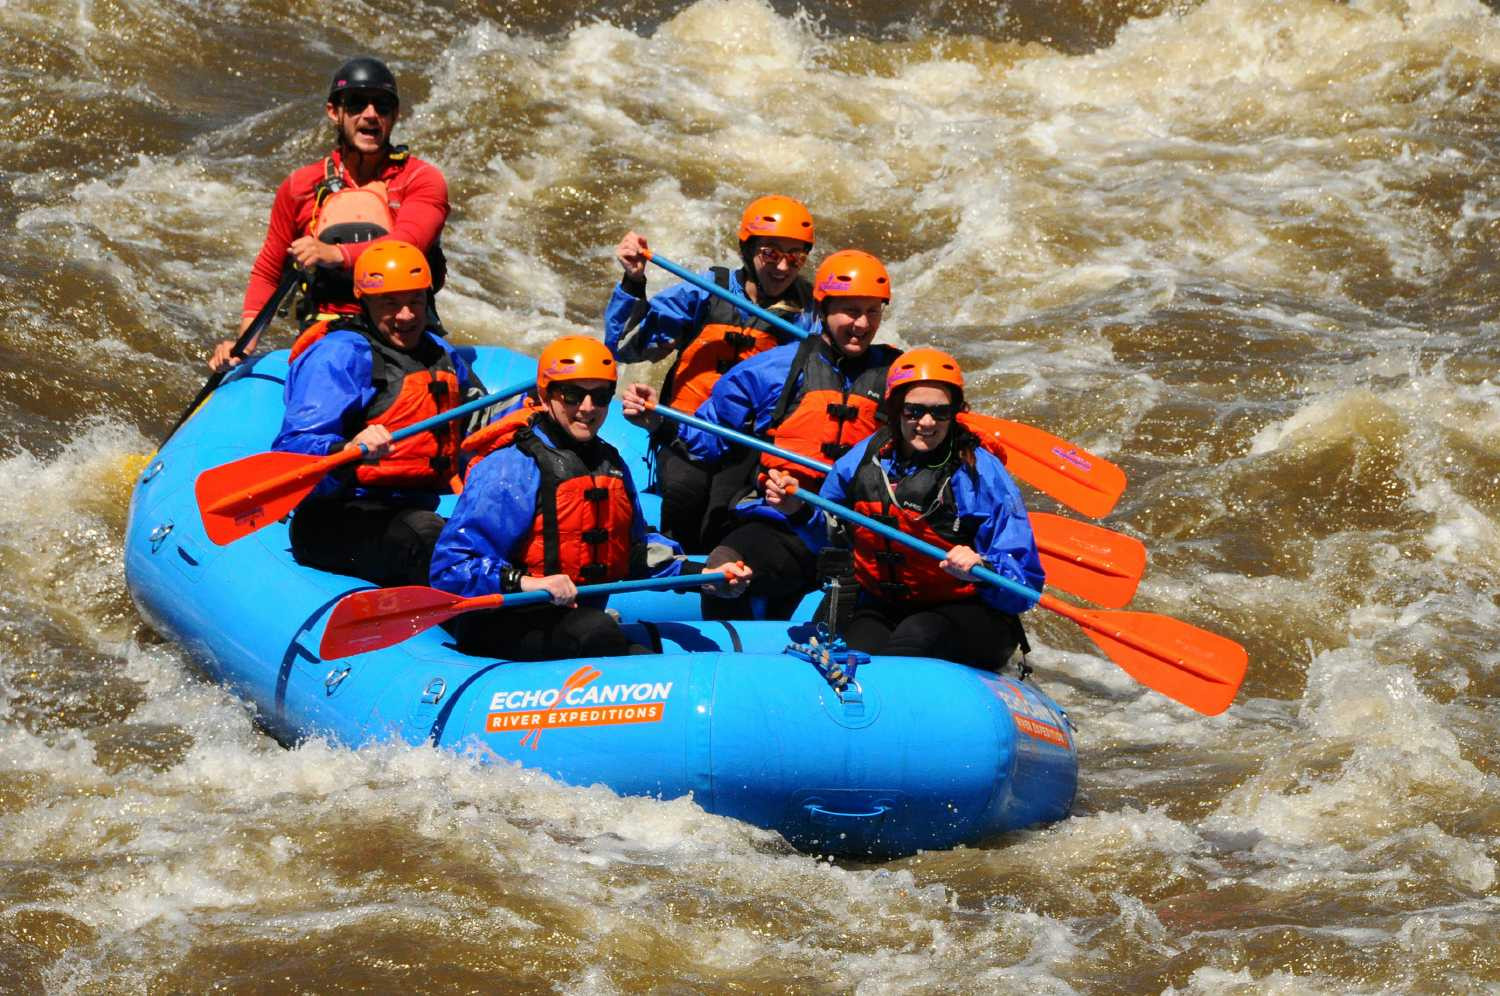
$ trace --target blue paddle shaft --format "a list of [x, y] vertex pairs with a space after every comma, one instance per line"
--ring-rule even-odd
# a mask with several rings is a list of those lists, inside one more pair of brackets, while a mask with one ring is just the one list
[[660, 415], [762, 452], [772, 455], [826, 474], [832, 470], [831, 466], [798, 453], [773, 445], [753, 436], [731, 429], [664, 405], [657, 405], [652, 409]]
[[[946, 559], [947, 552], [932, 544], [912, 536], [870, 517], [839, 504], [816, 493], [799, 488], [794, 494], [801, 499], [831, 515], [844, 519], [869, 529], [884, 537], [940, 560]], [[1033, 605], [1040, 599], [1041, 593], [1004, 576], [987, 567], [977, 566], [969, 571], [974, 577], [1028, 599]]]
[[[715, 571], [700, 574], [645, 578], [578, 586], [577, 593], [578, 598], [644, 590], [671, 590], [681, 588], [691, 588], [713, 583], [723, 577], [722, 572]], [[551, 594], [541, 589], [513, 594], [506, 594], [499, 608], [540, 604], [551, 601]]]
[[786, 333], [800, 339], [808, 338], [812, 333], [789, 322], [770, 311], [756, 305], [745, 298], [671, 261], [653, 253], [647, 257], [650, 262], [692, 284], [735, 305]]

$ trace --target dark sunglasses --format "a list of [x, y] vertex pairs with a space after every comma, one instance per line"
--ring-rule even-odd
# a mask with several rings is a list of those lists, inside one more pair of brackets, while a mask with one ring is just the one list
[[585, 397], [589, 398], [595, 406], [601, 408], [607, 406], [615, 395], [615, 387], [610, 385], [587, 390], [572, 384], [558, 384], [548, 386], [548, 396], [569, 406], [581, 405]]
[[905, 403], [902, 407], [902, 417], [913, 422], [919, 422], [925, 416], [931, 416], [936, 422], [948, 422], [955, 416], [955, 405], [951, 403], [929, 405], [910, 403]]
[[340, 100], [340, 105], [347, 114], [360, 114], [368, 105], [373, 105], [377, 113], [382, 116], [390, 115], [398, 106], [397, 99], [389, 95], [351, 92], [343, 95]]
[[769, 246], [761, 246], [756, 249], [756, 256], [764, 263], [774, 266], [785, 260], [790, 266], [801, 267], [806, 261], [809, 253], [800, 250], [786, 251]]

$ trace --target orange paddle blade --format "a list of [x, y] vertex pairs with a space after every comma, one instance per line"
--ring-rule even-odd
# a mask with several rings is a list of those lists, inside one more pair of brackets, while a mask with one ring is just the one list
[[974, 413], [964, 413], [957, 416], [960, 423], [987, 441], [998, 442], [1003, 449], [1007, 470], [1017, 479], [1025, 481], [1070, 508], [1094, 518], [1104, 517], [1112, 510], [1127, 485], [1124, 472], [1117, 466], [1061, 438], [1029, 425]]
[[1205, 715], [1218, 715], [1230, 706], [1246, 674], [1249, 658], [1243, 647], [1234, 641], [1172, 618], [1152, 613], [1084, 610], [1043, 594], [1038, 604], [1073, 620], [1085, 629], [1088, 636], [1120, 667], [1143, 684]]
[[1030, 518], [1048, 585], [1108, 608], [1122, 608], [1130, 602], [1143, 575], [1147, 557], [1146, 547], [1135, 538], [1099, 526], [1046, 513], [1033, 512]]
[[318, 484], [328, 471], [358, 455], [356, 449], [324, 457], [274, 451], [254, 455], [202, 472], [195, 482], [195, 494], [206, 534], [216, 545], [225, 545], [286, 515]]
[[331, 613], [320, 644], [320, 656], [326, 661], [380, 649], [403, 642], [415, 635], [465, 612], [480, 608], [500, 606], [504, 596], [494, 595], [466, 598], [425, 586], [407, 586], [358, 591], [347, 595], [338, 602]]

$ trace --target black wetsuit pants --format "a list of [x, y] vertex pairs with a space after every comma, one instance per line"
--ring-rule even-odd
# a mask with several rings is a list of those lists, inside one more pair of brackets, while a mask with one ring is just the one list
[[725, 537], [708, 558], [705, 568], [711, 570], [725, 562], [741, 560], [753, 570], [753, 576], [745, 594], [741, 597], [728, 599], [706, 594], [702, 596], [702, 617], [713, 620], [751, 619], [755, 617], [754, 608], [759, 601], [766, 619], [788, 619], [803, 598], [818, 586], [816, 558], [790, 527], [762, 520], [748, 520], [740, 523]]
[[646, 648], [630, 643], [615, 618], [600, 608], [591, 606], [562, 607], [546, 605], [510, 610], [504, 609], [469, 613], [444, 624], [456, 638], [459, 649], [468, 654], [520, 661], [531, 661], [587, 657], [610, 657], [651, 652]]
[[995, 672], [1006, 664], [1025, 638], [1017, 616], [996, 609], [977, 597], [929, 606], [906, 605], [873, 599], [866, 595], [861, 598], [843, 635], [848, 646], [873, 655], [933, 657]]
[[698, 463], [692, 462], [670, 445], [662, 445], [655, 448], [655, 490], [661, 498], [660, 530], [663, 534], [677, 541], [687, 551], [698, 554], [708, 548], [702, 535], [709, 502], [712, 474]]
[[431, 556], [445, 521], [433, 511], [408, 507], [396, 507], [372, 500], [310, 499], [300, 503], [292, 517], [290, 529], [292, 552], [298, 563], [327, 571], [358, 577], [381, 586], [428, 585]]
[[734, 504], [751, 489], [760, 455], [751, 450], [730, 454], [711, 470], [691, 459], [669, 441], [656, 440], [654, 444], [655, 474], [654, 492], [662, 498], [660, 531], [680, 543], [685, 551], [694, 554], [710, 551], [717, 540], [737, 524], [731, 513]]

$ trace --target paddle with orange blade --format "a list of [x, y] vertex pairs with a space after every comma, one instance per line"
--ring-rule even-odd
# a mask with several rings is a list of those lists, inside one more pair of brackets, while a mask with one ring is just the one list
[[[217, 545], [226, 545], [286, 515], [310, 493], [326, 475], [337, 467], [360, 460], [367, 454], [364, 446], [351, 444], [338, 452], [322, 457], [298, 453], [272, 451], [246, 457], [202, 472], [195, 481], [195, 493], [205, 533]], [[392, 433], [392, 442], [403, 440], [489, 406], [531, 388], [533, 377]]]
[[[1146, 550], [1141, 542], [1131, 537], [1097, 526], [1045, 513], [1031, 513], [1030, 518], [1041, 561], [1050, 585], [1108, 608], [1119, 608], [1129, 603], [1141, 579], [1146, 564]], [[754, 437], [663, 405], [651, 404], [649, 409], [669, 418], [740, 444], [825, 473], [832, 469], [829, 465]]]
[[1096, 519], [1109, 514], [1125, 489], [1127, 479], [1119, 467], [1041, 429], [1005, 419], [966, 412], [956, 416], [959, 423], [982, 437], [994, 438], [1003, 449], [1007, 470], [1018, 479], [1026, 481], [1070, 508]]
[[[1217, 715], [1229, 707], [1242, 682], [1249, 662], [1245, 649], [1234, 641], [1171, 618], [1153, 613], [1086, 610], [1029, 588], [986, 567], [978, 567], [970, 572], [974, 577], [1013, 592], [1078, 624], [1106, 655], [1139, 682], [1205, 715]], [[945, 559], [947, 551], [807, 490], [797, 488], [794, 480], [787, 489], [814, 506], [937, 559]]]
[[[1107, 515], [1122, 494], [1126, 484], [1125, 475], [1119, 467], [1050, 433], [1016, 422], [983, 416], [962, 415], [959, 420], [977, 433], [991, 435], [999, 439], [1007, 452], [1006, 465], [1014, 477], [1024, 481], [1070, 508], [1095, 518]], [[810, 333], [728, 289], [650, 251], [644, 251], [649, 261], [712, 295], [719, 297], [776, 328], [799, 339], [806, 338]]]
[[1136, 538], [1091, 524], [1048, 513], [1030, 512], [1029, 517], [1048, 586], [1081, 597], [1106, 608], [1123, 608], [1131, 601], [1144, 573], [1147, 557], [1145, 545]]
[[[551, 593], [542, 590], [463, 597], [429, 587], [407, 586], [357, 591], [340, 599], [331, 613], [320, 644], [320, 656], [327, 661], [390, 647], [459, 615], [474, 611], [550, 603]], [[722, 570], [698, 574], [626, 580], [577, 587], [579, 598], [635, 591], [693, 588], [722, 581], [727, 576]]]

